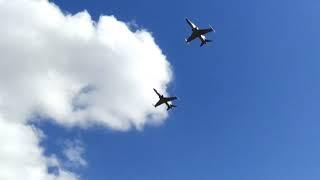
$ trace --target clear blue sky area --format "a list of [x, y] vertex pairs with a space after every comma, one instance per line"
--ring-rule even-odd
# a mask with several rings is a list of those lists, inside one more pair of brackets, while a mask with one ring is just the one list
[[[248, 0], [211, 0], [193, 1], [107, 0], [79, 0], [75, 1], [53, 0], [64, 11], [75, 13], [86, 9], [96, 21], [101, 14], [116, 16], [119, 20], [127, 22], [134, 20], [138, 25], [151, 31], [156, 41], [173, 66], [175, 77], [169, 88], [170, 94], [180, 96], [179, 107], [170, 112], [170, 116], [161, 127], [147, 127], [142, 131], [118, 132], [97, 128], [85, 130], [77, 129], [66, 129], [50, 124], [40, 124], [51, 141], [45, 141], [44, 145], [53, 152], [59, 154], [58, 142], [66, 138], [79, 138], [84, 142], [86, 150], [85, 156], [89, 167], [77, 170], [85, 179], [94, 180], [303, 180], [320, 180], [320, 174], [320, 53], [319, 49], [320, 45], [320, 1], [312, 0], [270, 0], [266, 1]], [[217, 32], [208, 34], [207, 38], [214, 41], [201, 49], [197, 40], [188, 45], [183, 40], [190, 35], [190, 30], [185, 21], [186, 16], [201, 27], [214, 26]]]

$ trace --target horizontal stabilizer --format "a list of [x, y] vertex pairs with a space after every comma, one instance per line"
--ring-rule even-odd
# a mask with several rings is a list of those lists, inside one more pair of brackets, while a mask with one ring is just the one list
[[205, 40], [201, 42], [200, 47], [201, 47], [205, 44], [209, 42], [212, 42], [212, 40], [205, 39]]
[[171, 108], [178, 107], [175, 105], [169, 104], [168, 108], [167, 106], [167, 111], [171, 109]]

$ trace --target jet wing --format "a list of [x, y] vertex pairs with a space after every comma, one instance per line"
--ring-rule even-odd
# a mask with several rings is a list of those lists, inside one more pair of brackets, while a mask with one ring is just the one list
[[201, 34], [200, 35], [208, 34], [207, 33], [214, 31], [214, 29], [213, 28], [209, 28], [207, 29], [201, 29], [197, 31]]
[[198, 37], [194, 34], [196, 33], [192, 33], [190, 37], [187, 39], [186, 40], [187, 44], [188, 43], [195, 39], [196, 38]]
[[196, 25], [192, 23], [189, 19], [186, 19], [187, 22], [192, 29], [196, 28]]
[[160, 93], [158, 93], [156, 89], [153, 89], [156, 94], [160, 97], [161, 97]]
[[156, 107], [162, 104], [161, 100], [160, 100], [153, 106]]
[[166, 97], [165, 99], [168, 103], [168, 101], [172, 101], [177, 99], [177, 97]]

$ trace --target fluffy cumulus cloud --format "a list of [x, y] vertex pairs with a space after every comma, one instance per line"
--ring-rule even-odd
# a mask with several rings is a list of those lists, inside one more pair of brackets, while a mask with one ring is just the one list
[[[172, 75], [170, 65], [149, 32], [142, 30], [131, 31], [125, 23], [118, 20], [112, 16], [101, 16], [98, 21], [94, 22], [86, 11], [71, 15], [62, 13], [56, 5], [45, 0], [0, 0], [0, 20], [1, 24], [0, 33], [0, 124], [0, 179], [33, 179], [67, 179], [78, 179], [76, 175], [65, 170], [57, 158], [53, 155], [49, 157], [43, 155], [43, 149], [39, 144], [42, 138], [41, 131], [29, 124], [34, 119], [49, 119], [63, 126], [89, 127], [93, 125], [100, 125], [112, 129], [124, 131], [132, 128], [141, 129], [146, 124], [161, 123], [167, 116], [165, 109], [156, 109], [151, 106], [157, 99], [151, 88], [157, 88], [165, 93], [166, 87], [171, 80]], [[85, 162], [78, 153], [77, 163]], [[57, 169], [53, 172], [50, 171], [50, 167]]]
[[[0, 149], [0, 179], [3, 180], [49, 180], [75, 180], [79, 178], [78, 176], [68, 171], [64, 170], [63, 166], [55, 156], [47, 157], [43, 156], [43, 148], [39, 147], [39, 142], [43, 137], [43, 133], [32, 126], [27, 126], [21, 123], [16, 122], [0, 117], [0, 140], [1, 144]], [[55, 169], [55, 172], [51, 173], [48, 172], [49, 169]]]

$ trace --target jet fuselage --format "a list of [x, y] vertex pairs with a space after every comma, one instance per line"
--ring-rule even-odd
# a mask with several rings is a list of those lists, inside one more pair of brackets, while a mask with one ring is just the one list
[[200, 39], [201, 42], [205, 44], [206, 44], [206, 37], [205, 36], [200, 33], [202, 32], [200, 32], [198, 27], [194, 27], [196, 28], [192, 28], [192, 31], [193, 35]]
[[187, 43], [188, 43], [197, 38], [199, 38], [201, 42], [201, 43], [200, 47], [201, 46], [205, 44], [207, 44], [207, 42], [211, 42], [211, 40], [207, 40], [205, 36], [203, 35], [209, 32], [214, 31], [214, 30], [210, 25], [210, 28], [205, 29], [201, 29], [194, 24], [188, 19], [186, 18], [187, 23], [188, 23], [191, 28], [192, 32], [191, 36], [186, 39], [185, 39]]

